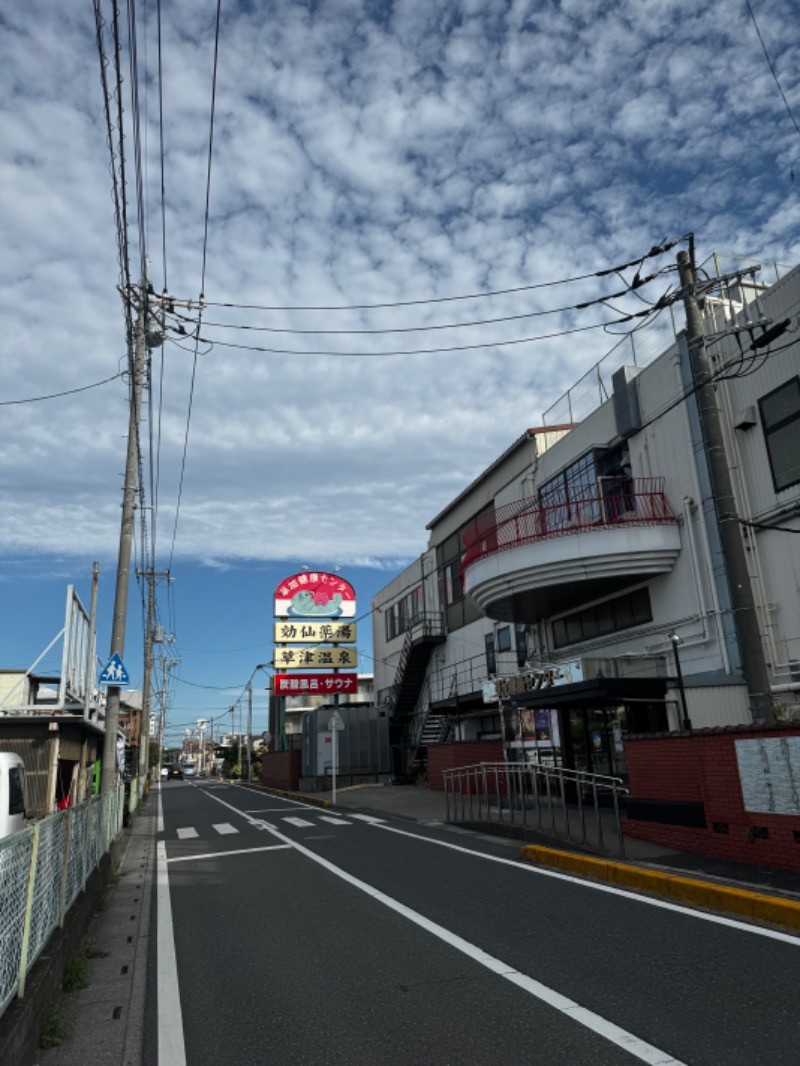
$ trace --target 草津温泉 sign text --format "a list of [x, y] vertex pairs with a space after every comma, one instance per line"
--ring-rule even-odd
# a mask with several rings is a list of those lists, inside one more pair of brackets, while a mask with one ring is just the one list
[[357, 638], [357, 624], [353, 622], [343, 622], [335, 621], [325, 622], [292, 620], [275, 622], [274, 631], [274, 640], [275, 644], [290, 643], [312, 643], [316, 644], [337, 643], [355, 643]]
[[358, 690], [358, 674], [312, 674], [274, 674], [274, 693], [278, 695], [321, 694], [356, 694]]
[[276, 669], [301, 669], [305, 668], [352, 669], [357, 668], [357, 649], [339, 646], [326, 648], [294, 648], [280, 647], [275, 649], [274, 664]]

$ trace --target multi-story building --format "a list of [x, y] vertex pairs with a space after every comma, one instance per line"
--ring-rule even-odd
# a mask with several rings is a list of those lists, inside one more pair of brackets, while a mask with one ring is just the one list
[[[732, 605], [731, 568], [722, 544], [705, 439], [701, 427], [686, 332], [679, 321], [654, 351], [632, 333], [544, 415], [542, 427], [527, 430], [429, 524], [428, 549], [373, 599], [375, 690], [392, 711], [395, 770], [402, 771], [431, 743], [504, 737], [509, 755], [553, 759], [596, 773], [625, 774], [625, 733], [744, 724], [753, 719]], [[719, 287], [703, 301], [704, 324], [733, 489], [776, 717], [797, 715], [800, 684], [800, 363], [800, 267], [770, 285], [745, 278]]]

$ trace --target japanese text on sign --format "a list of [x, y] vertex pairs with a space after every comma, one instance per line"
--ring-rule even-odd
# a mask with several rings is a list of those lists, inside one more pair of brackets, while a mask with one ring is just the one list
[[332, 675], [318, 674], [294, 675], [276, 674], [274, 678], [274, 692], [279, 695], [294, 694], [329, 694], [344, 693], [355, 694], [358, 690], [358, 679], [356, 674], [346, 674]]
[[355, 643], [357, 638], [357, 623], [343, 622], [322, 622], [288, 621], [275, 623], [274, 632], [274, 640], [276, 644], [285, 643]]

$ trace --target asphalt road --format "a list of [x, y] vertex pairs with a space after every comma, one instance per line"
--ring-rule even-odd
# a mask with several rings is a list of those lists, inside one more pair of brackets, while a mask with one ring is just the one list
[[714, 1066], [795, 1066], [800, 1059], [800, 937], [661, 902], [521, 864], [509, 843], [397, 818], [332, 812], [213, 782], [173, 782], [162, 788], [163, 828], [159, 833], [157, 1036], [160, 1066], [219, 1062], [307, 1066], [435, 1063], [440, 1066], [587, 1064], [680, 1063]]

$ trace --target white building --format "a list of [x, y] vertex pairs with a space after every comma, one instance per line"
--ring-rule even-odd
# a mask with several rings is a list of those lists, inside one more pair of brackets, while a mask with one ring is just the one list
[[[430, 523], [428, 550], [373, 599], [376, 698], [391, 707], [396, 771], [407, 769], [420, 748], [443, 741], [504, 737], [511, 746], [597, 773], [625, 774], [622, 739], [627, 732], [675, 730], [688, 715], [693, 728], [749, 723], [751, 712], [732, 615], [728, 571], [721, 547], [685, 332], [664, 337], [659, 350], [642, 353], [639, 333], [619, 345], [544, 417], [545, 426], [528, 430]], [[797, 715], [800, 684], [800, 418], [800, 267], [768, 286], [763, 282], [723, 286], [704, 302], [705, 332], [714, 371], [720, 375], [716, 390], [776, 716]], [[486, 682], [506, 678], [503, 720]], [[751, 349], [766, 327], [788, 322], [771, 344]], [[687, 708], [682, 710], [673, 639], [682, 668]]]

